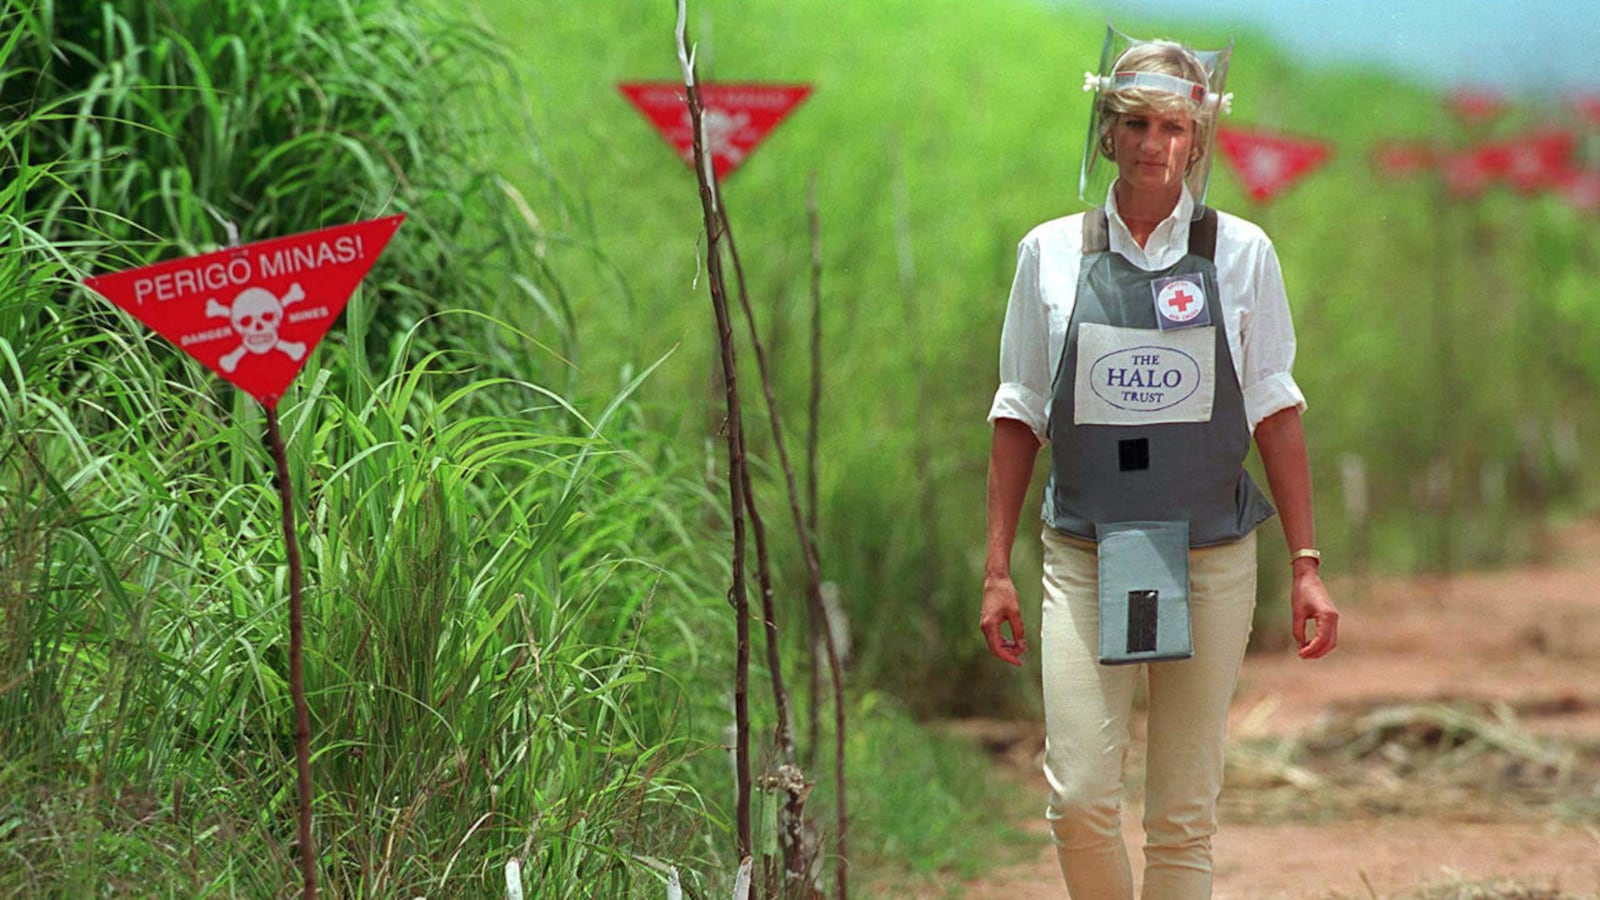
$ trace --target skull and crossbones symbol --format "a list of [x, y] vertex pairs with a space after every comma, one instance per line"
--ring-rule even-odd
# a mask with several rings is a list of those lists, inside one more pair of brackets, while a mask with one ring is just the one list
[[232, 373], [247, 352], [262, 355], [277, 349], [298, 362], [306, 354], [306, 344], [299, 342], [281, 340], [277, 334], [284, 322], [283, 308], [306, 298], [300, 285], [295, 282], [281, 299], [265, 289], [254, 287], [247, 288], [238, 294], [230, 308], [208, 298], [206, 313], [208, 317], [229, 319], [234, 330], [242, 339], [240, 346], [220, 358], [220, 365], [223, 371]]
[[[750, 117], [748, 113], [733, 114], [714, 107], [706, 107], [703, 119], [708, 144], [707, 153], [713, 156], [721, 155], [736, 165], [742, 163], [746, 156], [744, 152], [735, 142], [736, 136], [750, 125]], [[683, 118], [684, 124], [692, 129], [692, 119], [686, 111]]]

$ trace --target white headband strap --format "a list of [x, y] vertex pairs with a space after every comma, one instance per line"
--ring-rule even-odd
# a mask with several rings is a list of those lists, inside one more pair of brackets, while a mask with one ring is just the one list
[[1219, 95], [1209, 91], [1205, 85], [1162, 73], [1138, 71], [1118, 72], [1111, 77], [1103, 77], [1087, 71], [1083, 90], [1103, 92], [1131, 88], [1143, 88], [1157, 90], [1187, 98], [1199, 105], [1209, 106], [1224, 113], [1231, 112], [1232, 93], [1224, 93]]

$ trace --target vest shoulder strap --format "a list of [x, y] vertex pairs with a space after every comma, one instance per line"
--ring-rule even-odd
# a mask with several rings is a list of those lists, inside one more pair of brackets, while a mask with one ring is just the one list
[[1108, 251], [1109, 245], [1108, 218], [1103, 208], [1094, 208], [1085, 213], [1083, 221], [1083, 251], [1084, 255]]
[[1218, 228], [1218, 215], [1215, 208], [1201, 206], [1201, 215], [1190, 223], [1188, 253], [1214, 262]]

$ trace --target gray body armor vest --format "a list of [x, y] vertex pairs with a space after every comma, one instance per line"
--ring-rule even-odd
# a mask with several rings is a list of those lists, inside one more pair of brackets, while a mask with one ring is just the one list
[[[1056, 530], [1091, 541], [1098, 539], [1096, 523], [1143, 521], [1187, 521], [1190, 547], [1224, 544], [1242, 538], [1275, 512], [1243, 468], [1251, 438], [1242, 395], [1225, 330], [1214, 258], [1218, 214], [1209, 208], [1191, 225], [1188, 253], [1167, 270], [1144, 271], [1109, 249], [1106, 212], [1094, 209], [1084, 216], [1084, 253], [1074, 306], [1057, 372], [1050, 409], [1051, 473], [1045, 496], [1043, 519]], [[1187, 322], [1157, 317], [1160, 302]], [[1193, 301], [1195, 289], [1203, 290], [1204, 307]]]

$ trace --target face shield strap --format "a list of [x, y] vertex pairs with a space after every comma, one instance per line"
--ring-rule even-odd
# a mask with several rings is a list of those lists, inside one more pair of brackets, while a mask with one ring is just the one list
[[1098, 92], [1131, 88], [1156, 90], [1187, 98], [1199, 105], [1221, 113], [1230, 113], [1233, 94], [1229, 92], [1221, 94], [1211, 91], [1204, 85], [1162, 73], [1150, 72], [1122, 72], [1105, 78], [1092, 72], [1086, 72], [1084, 87], [1085, 92]]

